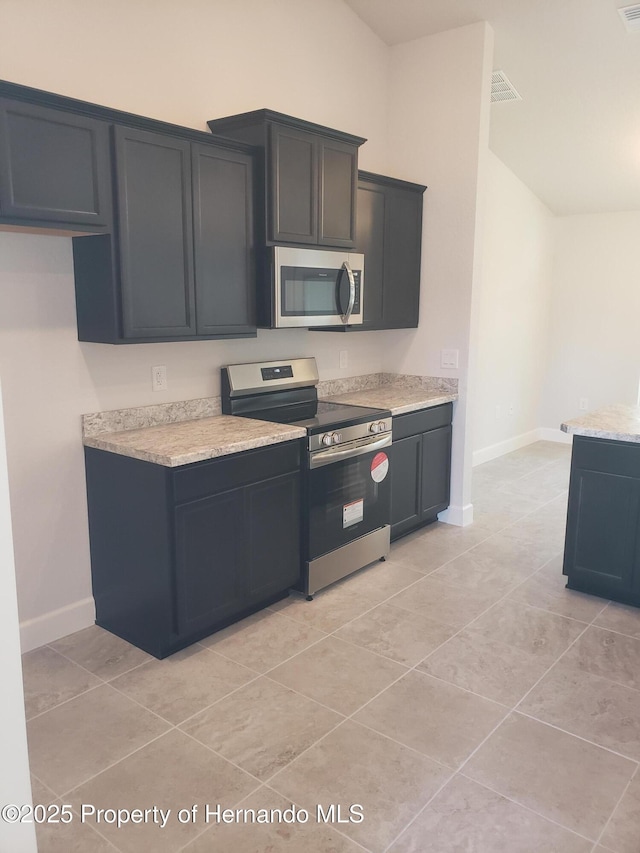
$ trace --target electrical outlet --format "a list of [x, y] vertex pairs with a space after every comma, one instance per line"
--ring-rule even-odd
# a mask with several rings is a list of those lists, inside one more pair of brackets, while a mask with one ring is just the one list
[[441, 368], [457, 369], [459, 362], [459, 350], [455, 349], [441, 349]]
[[152, 381], [152, 391], [165, 391], [168, 389], [167, 378], [167, 373], [166, 366], [162, 365], [151, 367]]
[[348, 351], [344, 350], [339, 352], [339, 367], [342, 369], [346, 369], [348, 366]]
[[588, 400], [588, 398], [584, 398], [584, 397], [579, 399], [579, 409], [583, 411], [587, 411], [589, 407]]

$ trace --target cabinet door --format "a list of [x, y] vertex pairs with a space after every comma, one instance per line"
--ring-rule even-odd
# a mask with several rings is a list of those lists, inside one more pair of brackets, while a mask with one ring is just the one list
[[249, 155], [202, 145], [194, 145], [192, 150], [194, 219], [195, 278], [197, 319], [197, 333], [201, 335], [252, 334], [255, 330], [255, 252], [253, 231], [252, 176], [252, 160]]
[[600, 595], [624, 596], [630, 594], [634, 585], [638, 586], [637, 555], [638, 520], [640, 516], [640, 480], [620, 474], [584, 468], [573, 468], [571, 476], [565, 550], [565, 571], [569, 577], [569, 583], [576, 582], [578, 588], [583, 588]]
[[383, 277], [385, 217], [385, 194], [383, 188], [362, 181], [357, 190], [357, 236], [356, 243], [357, 251], [365, 255], [364, 319], [361, 329], [380, 328], [382, 323], [383, 303]]
[[421, 524], [420, 514], [421, 486], [420, 481], [422, 450], [422, 436], [414, 435], [393, 442], [391, 454], [391, 536], [394, 538]]
[[269, 237], [273, 242], [286, 242], [306, 244], [316, 244], [318, 240], [318, 169], [317, 138], [313, 135], [272, 124], [270, 131], [268, 193], [271, 199]]
[[385, 235], [384, 244], [384, 285], [383, 322], [385, 328], [409, 328], [418, 326], [419, 308], [423, 197], [421, 193], [398, 189], [388, 189], [386, 200]]
[[0, 99], [0, 216], [12, 219], [37, 220], [54, 225], [61, 223], [95, 226], [99, 230], [111, 223], [111, 178], [107, 124], [86, 117], [30, 104]]
[[301, 568], [301, 546], [300, 537], [301, 519], [300, 496], [300, 472], [295, 472], [266, 480], [247, 488], [247, 512], [245, 532], [249, 548], [247, 573], [248, 595], [250, 602], [264, 600], [295, 585], [299, 580]]
[[449, 505], [450, 495], [451, 456], [452, 429], [450, 425], [426, 432], [422, 435], [421, 486], [421, 521], [435, 520], [437, 513], [443, 510]]
[[336, 141], [320, 139], [318, 143], [319, 197], [318, 243], [322, 245], [349, 248], [354, 247], [356, 232], [357, 147]]
[[125, 338], [146, 338], [196, 335], [193, 260], [193, 242], [190, 143], [160, 134], [120, 127], [115, 127], [118, 200], [117, 206], [119, 230], [123, 324]]
[[176, 545], [176, 585], [178, 632], [181, 636], [210, 628], [245, 607], [246, 532], [242, 529], [245, 514], [244, 489], [238, 488], [196, 501], [178, 506], [175, 511]]

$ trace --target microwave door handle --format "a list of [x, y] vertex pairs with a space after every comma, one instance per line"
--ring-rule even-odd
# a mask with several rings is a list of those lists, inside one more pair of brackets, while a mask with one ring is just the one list
[[354, 274], [348, 261], [344, 261], [342, 268], [347, 274], [349, 281], [349, 301], [346, 312], [340, 316], [344, 325], [347, 325], [354, 307], [356, 294], [356, 288]]

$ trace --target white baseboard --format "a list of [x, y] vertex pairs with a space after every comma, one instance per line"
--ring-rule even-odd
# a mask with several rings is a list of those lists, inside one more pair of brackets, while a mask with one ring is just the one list
[[95, 618], [95, 606], [93, 597], [87, 598], [46, 614], [21, 622], [20, 627], [21, 649], [24, 653], [94, 624]]
[[473, 467], [495, 459], [505, 454], [519, 449], [537, 441], [548, 441], [571, 444], [572, 436], [566, 434], [559, 429], [541, 427], [530, 431], [474, 452], [472, 463]]
[[474, 451], [472, 465], [474, 467], [497, 458], [505, 454], [519, 449], [540, 440], [539, 429], [535, 429], [530, 431], [500, 442], [480, 450]]
[[438, 514], [438, 520], [444, 523], [462, 527], [467, 526], [473, 523], [473, 504], [468, 504], [464, 506], [458, 506], [452, 505], [442, 512]]
[[572, 436], [558, 429], [552, 428], [539, 428], [539, 440], [549, 441], [567, 444], [572, 444]]

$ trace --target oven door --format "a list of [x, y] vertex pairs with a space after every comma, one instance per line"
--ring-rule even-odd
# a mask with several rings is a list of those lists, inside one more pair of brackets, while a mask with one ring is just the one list
[[362, 439], [337, 447], [310, 453], [307, 475], [308, 527], [306, 560], [311, 561], [390, 523], [391, 479], [389, 473], [388, 449], [393, 441], [390, 434]]
[[339, 326], [362, 324], [362, 307], [363, 259], [361, 255], [344, 255], [340, 253], [297, 249], [286, 247], [274, 247], [274, 281], [275, 327]]

